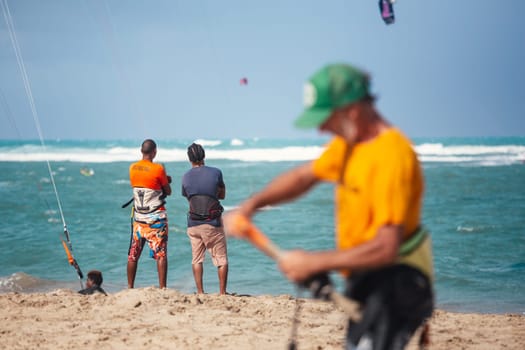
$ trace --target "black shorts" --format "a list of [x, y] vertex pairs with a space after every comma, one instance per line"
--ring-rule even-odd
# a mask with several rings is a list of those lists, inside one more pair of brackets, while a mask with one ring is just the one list
[[364, 334], [372, 340], [373, 349], [403, 349], [416, 329], [432, 314], [434, 306], [432, 287], [428, 277], [415, 268], [405, 265], [395, 265], [382, 269], [354, 274], [348, 279], [346, 295], [362, 304], [363, 312], [361, 321], [357, 322], [350, 321], [347, 338], [348, 344], [357, 345]]

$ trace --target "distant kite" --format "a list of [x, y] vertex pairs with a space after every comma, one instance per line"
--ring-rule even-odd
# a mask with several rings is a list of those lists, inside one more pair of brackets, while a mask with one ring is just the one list
[[240, 85], [248, 85], [248, 79], [246, 77], [242, 77], [244, 78], [240, 79]]
[[379, 0], [379, 8], [380, 14], [386, 25], [394, 23], [395, 19], [393, 8], [393, 4], [396, 0]]

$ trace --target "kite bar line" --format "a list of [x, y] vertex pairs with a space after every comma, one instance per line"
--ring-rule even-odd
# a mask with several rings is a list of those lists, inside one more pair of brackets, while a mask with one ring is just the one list
[[78, 276], [81, 289], [84, 289], [82, 281], [83, 277], [83, 274], [75, 258], [74, 257], [72, 252], [73, 250], [69, 235], [67, 228], [64, 223], [64, 235], [66, 238], [66, 242], [65, 240], [61, 238], [61, 240], [62, 244], [67, 256], [69, 264], [74, 267], [76, 271]]
[[[226, 229], [227, 234], [236, 238], [244, 239], [248, 241], [265, 254], [277, 262], [284, 252], [277, 246], [259, 229], [246, 217], [240, 214], [234, 213], [227, 222], [228, 226]], [[339, 293], [330, 284], [329, 286], [330, 290], [326, 294], [328, 295], [328, 299], [332, 301], [341, 308], [348, 314], [353, 317], [359, 314], [359, 305]]]
[[[25, 90], [29, 103], [33, 118], [43, 150], [46, 151], [46, 146], [40, 124], [39, 118], [34, 100], [30, 83], [16, 35], [16, 33], [10, 11], [8, 5], [7, 0], [0, 0], [0, 4], [8, 29], [11, 41], [15, 54], [17, 62], [22, 78]], [[83, 290], [82, 281], [83, 275], [77, 263], [72, 254], [72, 247], [60, 199], [49, 160], [46, 158], [47, 167], [52, 185], [55, 195], [64, 230], [64, 234], [66, 238], [67, 242], [66, 242], [61, 238], [65, 250], [70, 264], [75, 267], [80, 280], [80, 284]]]
[[261, 251], [274, 260], [278, 261], [282, 254], [282, 250], [278, 247], [252, 223], [244, 216], [239, 214], [232, 214], [234, 215], [231, 219], [230, 226], [227, 231], [229, 235], [239, 238], [247, 240]]

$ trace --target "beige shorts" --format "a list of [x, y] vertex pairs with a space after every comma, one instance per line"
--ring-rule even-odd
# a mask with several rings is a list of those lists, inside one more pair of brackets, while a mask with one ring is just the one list
[[213, 264], [218, 267], [228, 264], [226, 239], [223, 227], [217, 227], [207, 224], [197, 225], [199, 226], [188, 227], [187, 232], [188, 236], [189, 236], [192, 248], [192, 264], [203, 263], [206, 250], [210, 252]]

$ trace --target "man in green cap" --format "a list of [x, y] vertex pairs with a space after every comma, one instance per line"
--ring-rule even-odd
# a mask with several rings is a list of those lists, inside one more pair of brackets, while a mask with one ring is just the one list
[[287, 252], [278, 260], [279, 269], [293, 282], [306, 284], [317, 276], [325, 276], [330, 271], [337, 270], [345, 276], [347, 283], [346, 295], [362, 305], [362, 316], [359, 322], [350, 321], [347, 336], [347, 349], [355, 349], [368, 346], [372, 349], [403, 349], [413, 334], [431, 315], [433, 310], [433, 293], [432, 289], [433, 269], [430, 237], [421, 225], [421, 212], [423, 193], [423, 173], [416, 154], [409, 140], [396, 128], [383, 118], [374, 106], [374, 98], [370, 92], [368, 75], [353, 66], [342, 64], [332, 64], [324, 67], [311, 77], [304, 88], [305, 109], [294, 124], [301, 128], [315, 128], [333, 135], [321, 157], [282, 174], [269, 183], [263, 190], [250, 197], [239, 206], [238, 212], [250, 219], [259, 208], [296, 199], [320, 182], [327, 181], [335, 184], [336, 250], [307, 252], [299, 249]]

